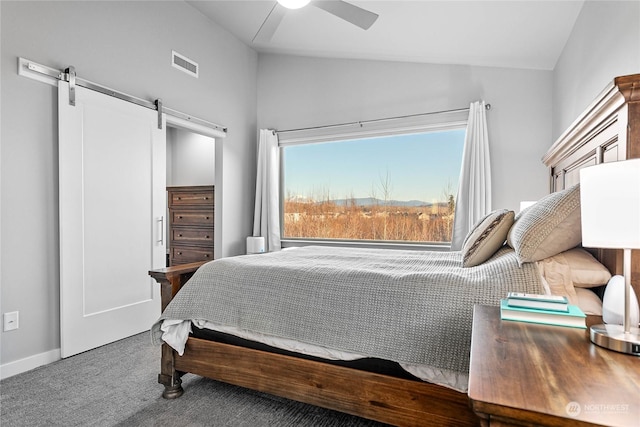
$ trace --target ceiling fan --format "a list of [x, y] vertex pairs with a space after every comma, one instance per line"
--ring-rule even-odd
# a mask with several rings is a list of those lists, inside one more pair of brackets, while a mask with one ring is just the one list
[[269, 42], [286, 14], [288, 9], [298, 9], [310, 4], [334, 15], [359, 27], [366, 30], [376, 21], [379, 15], [342, 0], [277, 0], [274, 6], [256, 34], [253, 41]]

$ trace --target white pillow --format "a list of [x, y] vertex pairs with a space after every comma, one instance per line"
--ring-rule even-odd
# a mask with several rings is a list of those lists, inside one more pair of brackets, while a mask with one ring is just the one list
[[507, 243], [515, 250], [520, 264], [527, 262], [532, 262], [541, 260], [572, 248], [580, 244], [581, 236], [580, 186], [576, 184], [568, 189], [547, 195], [534, 204], [517, 215], [513, 225], [508, 234]]
[[593, 257], [589, 252], [582, 248], [574, 248], [557, 255], [555, 257], [564, 257], [571, 270], [572, 283], [575, 287], [588, 288], [604, 285], [610, 280], [611, 274], [607, 268]]
[[593, 315], [602, 316], [602, 302], [598, 296], [594, 292], [589, 289], [581, 288], [575, 288], [576, 295], [577, 299], [577, 306], [586, 314]]

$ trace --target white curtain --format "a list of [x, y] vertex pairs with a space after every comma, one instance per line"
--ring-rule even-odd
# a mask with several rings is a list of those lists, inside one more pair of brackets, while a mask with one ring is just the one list
[[485, 101], [471, 102], [466, 133], [456, 206], [451, 250], [461, 250], [464, 239], [473, 225], [491, 211], [491, 176], [488, 135], [486, 120], [486, 110]]
[[278, 136], [273, 130], [261, 129], [259, 134], [255, 205], [253, 234], [254, 238], [260, 236], [265, 237], [266, 251], [276, 251], [281, 249], [280, 232], [279, 180], [279, 159]]

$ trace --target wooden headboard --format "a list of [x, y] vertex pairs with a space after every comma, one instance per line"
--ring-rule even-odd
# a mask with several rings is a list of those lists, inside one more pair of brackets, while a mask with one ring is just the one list
[[[602, 163], [636, 158], [640, 158], [640, 74], [616, 77], [600, 94], [594, 101], [555, 142], [542, 159], [545, 165], [549, 167], [550, 175], [550, 191], [557, 191], [571, 186], [579, 182], [579, 172], [581, 168]], [[622, 250], [599, 250], [591, 251], [613, 274], [622, 274]], [[640, 251], [634, 250], [632, 254], [631, 282], [640, 303]]]

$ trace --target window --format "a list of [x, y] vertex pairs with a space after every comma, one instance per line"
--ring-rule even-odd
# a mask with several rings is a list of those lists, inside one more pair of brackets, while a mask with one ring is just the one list
[[455, 205], [465, 134], [465, 122], [449, 122], [443, 125], [393, 132], [388, 129], [349, 134], [344, 132], [336, 138], [326, 133], [320, 137], [289, 139], [280, 138], [282, 163], [281, 177], [282, 219], [282, 240], [319, 239], [366, 242], [448, 244], [451, 240]]

